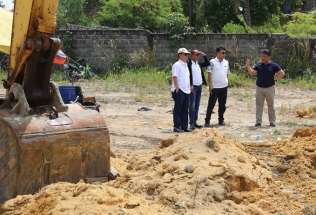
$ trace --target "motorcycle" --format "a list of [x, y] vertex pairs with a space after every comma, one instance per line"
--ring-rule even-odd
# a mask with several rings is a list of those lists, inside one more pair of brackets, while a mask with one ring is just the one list
[[86, 63], [84, 58], [74, 61], [74, 63], [69, 63], [69, 58], [67, 61], [64, 65], [64, 71], [68, 80], [72, 83], [76, 82], [77, 81], [81, 78], [88, 79], [88, 80], [93, 79], [95, 75], [90, 66]]

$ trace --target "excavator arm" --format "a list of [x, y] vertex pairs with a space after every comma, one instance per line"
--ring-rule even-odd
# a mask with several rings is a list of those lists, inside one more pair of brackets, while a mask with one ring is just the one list
[[9, 199], [22, 194], [32, 194], [36, 192], [42, 187], [51, 183], [63, 181], [75, 183], [82, 179], [88, 181], [94, 179], [112, 177], [110, 163], [110, 141], [108, 128], [103, 118], [97, 111], [86, 108], [78, 103], [70, 104], [64, 104], [59, 91], [57, 84], [50, 81], [53, 60], [60, 47], [60, 40], [52, 37], [55, 31], [58, 0], [16, 0], [14, 9], [9, 69], [7, 79], [2, 82], [6, 92], [5, 98], [0, 100], [0, 204]]
[[[52, 100], [50, 89], [50, 80], [53, 60], [60, 47], [60, 40], [58, 39], [51, 38], [55, 31], [56, 25], [56, 13], [58, 5], [58, 0], [42, 1], [44, 0], [19, 0], [15, 2], [11, 41], [9, 70], [7, 80], [4, 80], [3, 84], [4, 88], [8, 89], [15, 83], [22, 85], [26, 99], [31, 107], [33, 106], [46, 105]], [[15, 100], [15, 95], [11, 93], [11, 97], [8, 99]]]

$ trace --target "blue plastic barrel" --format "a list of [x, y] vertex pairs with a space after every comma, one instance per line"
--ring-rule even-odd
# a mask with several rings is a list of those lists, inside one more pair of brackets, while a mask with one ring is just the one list
[[77, 86], [59, 86], [59, 90], [64, 103], [67, 104], [71, 103], [69, 102], [71, 101], [75, 101], [77, 97], [78, 93], [77, 92]]

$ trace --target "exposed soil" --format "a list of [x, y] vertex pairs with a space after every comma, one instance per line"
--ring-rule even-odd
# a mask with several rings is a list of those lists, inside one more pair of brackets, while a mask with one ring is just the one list
[[[122, 175], [113, 181], [102, 183], [88, 184], [81, 182], [74, 184], [62, 182], [50, 185], [44, 188], [38, 194], [20, 196], [6, 202], [2, 207], [4, 214], [122, 214], [278, 214], [316, 214], [316, 128], [316, 119], [304, 114], [298, 117], [295, 110], [316, 106], [316, 95], [315, 91], [277, 87], [275, 103], [277, 116], [277, 127], [269, 127], [267, 112], [265, 107], [262, 126], [258, 128], [254, 127], [255, 117], [254, 89], [229, 89], [229, 93], [225, 118], [226, 126], [217, 126], [217, 112], [211, 119], [212, 128], [202, 128], [190, 133], [176, 134], [172, 132], [172, 100], [153, 103], [135, 102], [135, 93], [99, 92], [99, 83], [79, 82], [86, 97], [94, 95], [101, 106], [101, 113], [109, 127], [111, 138], [111, 149], [116, 157], [111, 159], [112, 164]], [[204, 120], [208, 96], [205, 90], [202, 97], [199, 124], [204, 124]], [[138, 108], [147, 106], [152, 110], [138, 112]], [[255, 134], [261, 135], [260, 139], [254, 140], [249, 137]]]

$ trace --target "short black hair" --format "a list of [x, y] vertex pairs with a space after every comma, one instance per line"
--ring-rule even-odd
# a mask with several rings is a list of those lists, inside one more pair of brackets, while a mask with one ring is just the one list
[[220, 52], [221, 50], [225, 50], [225, 51], [227, 50], [223, 47], [220, 46], [216, 48], [216, 52]]
[[198, 50], [196, 49], [192, 49], [191, 51], [191, 55], [192, 55], [196, 52], [198, 52]]
[[263, 49], [261, 52], [261, 54], [265, 54], [269, 56], [271, 56], [271, 53], [269, 49]]

